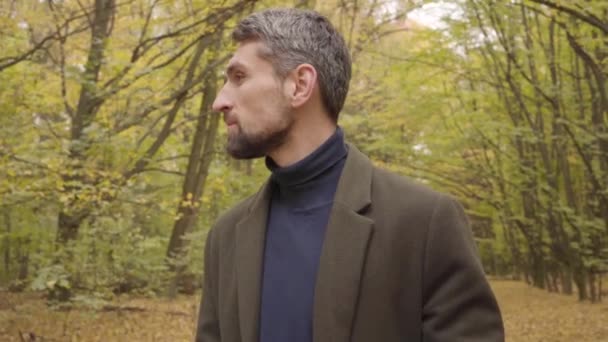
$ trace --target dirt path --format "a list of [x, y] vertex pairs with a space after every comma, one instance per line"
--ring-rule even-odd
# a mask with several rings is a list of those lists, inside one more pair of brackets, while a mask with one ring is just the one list
[[[19, 332], [44, 337], [43, 341], [164, 341], [192, 341], [199, 298], [183, 297], [175, 301], [142, 299], [125, 299], [116, 303], [106, 311], [98, 312], [75, 310], [68, 312], [50, 311], [38, 294], [10, 294], [0, 291], [0, 341], [20, 341]], [[575, 298], [554, 294], [531, 288], [520, 282], [504, 281], [493, 281], [492, 285], [495, 291], [503, 312], [508, 342], [597, 342], [608, 341], [608, 303], [598, 304], [578, 303]], [[127, 306], [129, 310], [119, 310]]]

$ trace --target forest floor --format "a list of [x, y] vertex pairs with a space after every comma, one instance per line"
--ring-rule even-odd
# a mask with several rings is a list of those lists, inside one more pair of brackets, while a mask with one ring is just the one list
[[[49, 309], [39, 294], [31, 293], [14, 293], [0, 292], [0, 341], [171, 341], [192, 341], [198, 305], [198, 297], [181, 297], [173, 301], [163, 299], [125, 298], [117, 300], [100, 311], [84, 310], [58, 311]], [[532, 288], [521, 282], [492, 280], [491, 283], [500, 304], [505, 324], [507, 342], [530, 342], [545, 341], [608, 342], [608, 303], [593, 304], [587, 303], [579, 303], [574, 296], [559, 295]]]
[[503, 316], [507, 342], [608, 342], [608, 297], [602, 303], [592, 304], [586, 302], [580, 303], [575, 296], [568, 296], [552, 293], [529, 286], [522, 282], [508, 281], [490, 281], [497, 297]]

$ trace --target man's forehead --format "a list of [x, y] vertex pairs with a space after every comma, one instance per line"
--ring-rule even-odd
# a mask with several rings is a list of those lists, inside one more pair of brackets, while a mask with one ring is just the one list
[[237, 52], [233, 53], [226, 66], [226, 70], [230, 70], [235, 68], [240, 67], [242, 68], [247, 67], [248, 64], [246, 58], [242, 58], [245, 56], [240, 55], [237, 50]]
[[228, 62], [226, 66], [226, 72], [230, 72], [236, 69], [241, 69], [256, 70], [261, 68], [265, 68], [267, 63], [269, 66], [269, 62], [260, 56], [259, 50], [255, 49], [254, 51], [250, 51], [246, 53], [239, 53], [239, 51], [235, 52], [232, 56]]
[[248, 61], [254, 61], [259, 58], [264, 48], [264, 44], [259, 41], [250, 41], [240, 42], [236, 49], [232, 54], [230, 59], [228, 65], [240, 63], [241, 64], [249, 64]]

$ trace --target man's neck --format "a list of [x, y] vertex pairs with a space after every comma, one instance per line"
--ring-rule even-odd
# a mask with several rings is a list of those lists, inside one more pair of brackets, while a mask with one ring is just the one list
[[329, 120], [310, 121], [306, 123], [301, 123], [300, 125], [294, 124], [285, 143], [267, 155], [280, 167], [287, 167], [303, 159], [313, 152], [335, 133], [337, 125]]

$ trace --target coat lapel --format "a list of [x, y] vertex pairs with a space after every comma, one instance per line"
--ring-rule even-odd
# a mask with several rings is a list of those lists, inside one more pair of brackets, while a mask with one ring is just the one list
[[236, 271], [238, 304], [241, 335], [243, 342], [254, 342], [258, 340], [259, 313], [263, 256], [265, 236], [270, 197], [271, 185], [267, 182], [260, 191], [249, 208], [249, 213], [237, 225], [236, 252]]
[[339, 182], [330, 216], [322, 250], [315, 290], [313, 325], [314, 342], [349, 342], [356, 310], [357, 300], [359, 295], [360, 283], [368, 245], [373, 229], [373, 221], [361, 214], [371, 204], [371, 192], [372, 166], [369, 160], [354, 147], [349, 145], [349, 153]]

